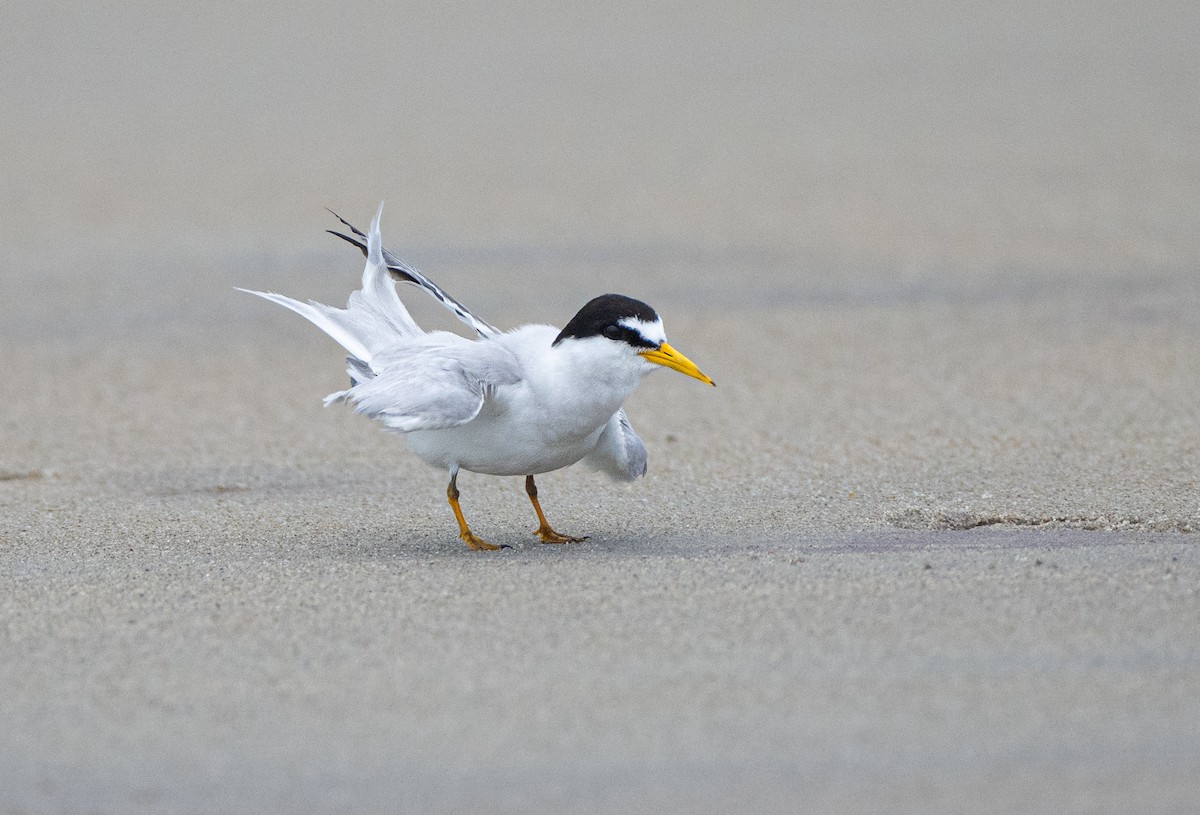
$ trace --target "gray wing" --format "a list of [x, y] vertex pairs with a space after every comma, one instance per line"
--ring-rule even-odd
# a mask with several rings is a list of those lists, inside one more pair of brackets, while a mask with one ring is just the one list
[[[423, 288], [456, 316], [461, 321], [470, 327], [481, 337], [488, 338], [498, 336], [502, 331], [478, 317], [459, 301], [436, 285], [423, 274], [394, 255], [386, 249], [382, 249], [382, 256], [392, 277], [396, 280]], [[359, 248], [366, 256], [368, 252], [368, 243], [366, 235], [335, 212], [328, 211], [349, 229], [352, 235], [348, 235], [334, 230], [326, 230], [331, 234], [344, 240]]]
[[586, 465], [606, 473], [618, 480], [632, 481], [645, 475], [647, 468], [647, 453], [644, 444], [633, 429], [623, 409], [620, 409], [612, 416], [602, 432], [596, 447], [583, 460]]
[[488, 393], [497, 386], [517, 382], [520, 378], [519, 364], [508, 349], [498, 343], [469, 341], [455, 335], [438, 333], [409, 344], [405, 344], [373, 360], [370, 371], [373, 375], [345, 391], [329, 395], [325, 402], [346, 400], [354, 403], [355, 411], [379, 420], [389, 428], [402, 432], [449, 428], [469, 422], [478, 414]]

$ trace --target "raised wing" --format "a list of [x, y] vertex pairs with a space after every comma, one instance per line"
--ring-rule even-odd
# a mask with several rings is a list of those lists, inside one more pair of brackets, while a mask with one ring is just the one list
[[[351, 353], [351, 358], [369, 366], [378, 353], [400, 341], [424, 335], [400, 300], [383, 258], [379, 226], [382, 210], [382, 204], [372, 222], [370, 234], [364, 240], [364, 252], [367, 257], [360, 289], [350, 294], [346, 309], [338, 308], [311, 301], [304, 303], [276, 293], [239, 289], [281, 305], [301, 315], [319, 327]], [[351, 376], [357, 378], [352, 369]]]
[[[439, 287], [417, 270], [395, 256], [386, 249], [382, 249], [382, 255], [389, 271], [394, 279], [420, 287], [426, 291], [481, 337], [490, 338], [502, 333], [499, 329], [474, 315], [467, 307]], [[327, 210], [351, 231], [352, 236], [333, 230], [326, 230], [331, 234], [348, 242], [360, 249], [366, 255], [368, 251], [368, 241], [366, 235], [335, 212]]]

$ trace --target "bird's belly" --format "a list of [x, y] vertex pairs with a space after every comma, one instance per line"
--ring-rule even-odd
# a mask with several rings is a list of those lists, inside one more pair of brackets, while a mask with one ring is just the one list
[[576, 463], [594, 449], [603, 429], [603, 424], [586, 432], [550, 432], [546, 428], [482, 415], [469, 423], [455, 427], [437, 430], [415, 431], [405, 434], [410, 448], [427, 463], [445, 468], [458, 467], [472, 472], [500, 476], [533, 475], [553, 471]]

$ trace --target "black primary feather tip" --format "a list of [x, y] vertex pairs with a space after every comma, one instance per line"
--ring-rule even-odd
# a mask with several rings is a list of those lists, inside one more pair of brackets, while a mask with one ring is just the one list
[[[347, 242], [359, 249], [364, 257], [368, 256], [367, 236], [363, 232], [331, 209], [325, 209], [347, 227], [357, 237], [352, 237], [332, 229], [325, 230], [326, 232]], [[421, 286], [422, 284], [406, 271], [395, 264], [389, 253], [384, 250], [386, 264], [391, 277], [399, 282], [407, 283], [412, 285]]]

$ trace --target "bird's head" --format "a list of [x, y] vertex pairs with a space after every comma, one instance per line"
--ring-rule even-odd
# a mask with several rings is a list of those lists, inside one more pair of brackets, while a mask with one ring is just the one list
[[661, 319], [653, 308], [638, 300], [619, 294], [606, 294], [595, 298], [584, 305], [553, 341], [554, 346], [567, 341], [586, 342], [595, 346], [598, 353], [610, 354], [618, 358], [626, 357], [645, 366], [645, 371], [654, 370], [654, 366], [664, 366], [711, 385], [716, 384], [698, 369], [696, 365], [667, 342]]

